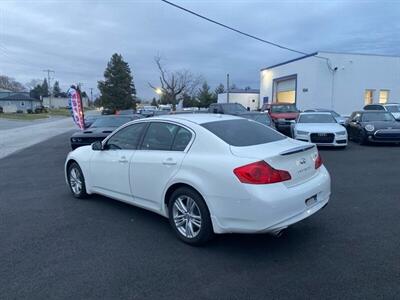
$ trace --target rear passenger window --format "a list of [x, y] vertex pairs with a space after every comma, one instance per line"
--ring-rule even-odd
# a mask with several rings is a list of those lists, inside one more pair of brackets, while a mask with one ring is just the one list
[[181, 127], [178, 131], [175, 137], [175, 139], [173, 145], [172, 150], [177, 151], [184, 151], [189, 143], [192, 137], [192, 134], [187, 130]]
[[146, 150], [183, 151], [191, 140], [192, 134], [187, 130], [179, 126], [173, 124], [160, 122], [152, 122], [149, 126], [144, 138], [141, 149]]
[[263, 144], [277, 141], [282, 140], [286, 138], [285, 136], [270, 128], [257, 122], [243, 119], [237, 119], [233, 120], [217, 121], [202, 124], [203, 127], [207, 129], [211, 132], [230, 145], [239, 147], [244, 146], [249, 146]]

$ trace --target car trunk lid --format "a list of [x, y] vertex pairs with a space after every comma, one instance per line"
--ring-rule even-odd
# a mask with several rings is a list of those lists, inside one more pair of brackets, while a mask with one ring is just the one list
[[251, 146], [241, 147], [230, 146], [232, 154], [239, 157], [249, 158], [254, 159], [254, 161], [264, 160], [266, 162], [272, 167], [276, 169], [288, 171], [291, 175], [291, 179], [285, 182], [286, 185], [291, 186], [297, 185], [309, 180], [316, 174], [315, 161], [318, 155], [317, 149], [314, 145], [297, 141], [288, 138], [275, 142]]

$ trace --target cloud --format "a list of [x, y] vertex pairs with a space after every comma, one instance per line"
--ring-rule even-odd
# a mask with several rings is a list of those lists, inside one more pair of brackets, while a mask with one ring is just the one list
[[[297, 54], [284, 51], [234, 33], [171, 7], [159, 1], [109, 1], [105, 0], [67, 1], [3, 1], [0, 10], [0, 73], [6, 74], [25, 82], [32, 78], [44, 78], [43, 69], [50, 68], [56, 70], [55, 77], [64, 88], [73, 83], [82, 82], [86, 88], [97, 88], [97, 81], [101, 79], [108, 60], [114, 52], [121, 53], [131, 66], [139, 97], [150, 98], [154, 96], [153, 92], [148, 86], [148, 81], [157, 84], [158, 73], [153, 60], [155, 55], [162, 54], [169, 70], [188, 69], [194, 73], [203, 75], [212, 87], [225, 82], [226, 73], [230, 73], [232, 82], [241, 87], [249, 86], [256, 88], [259, 84], [259, 70], [263, 67], [296, 57]], [[348, 1], [176, 1], [181, 5], [234, 27], [277, 43], [306, 52], [325, 50], [389, 54], [400, 55], [399, 21], [400, 5], [395, 2]]]

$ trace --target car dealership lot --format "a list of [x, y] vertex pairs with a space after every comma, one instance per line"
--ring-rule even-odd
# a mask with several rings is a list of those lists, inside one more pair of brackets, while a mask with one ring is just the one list
[[162, 297], [174, 299], [181, 297], [232, 299], [254, 298], [263, 299], [275, 297], [292, 298], [396, 298], [400, 292], [400, 238], [400, 223], [399, 146], [359, 146], [351, 142], [346, 150], [324, 149], [320, 153], [332, 177], [332, 198], [327, 208], [313, 216], [289, 228], [284, 236], [277, 238], [266, 235], [228, 235], [218, 236], [204, 247], [196, 248], [185, 245], [176, 239], [166, 219], [147, 211], [96, 195], [88, 200], [77, 200], [72, 197], [64, 181], [63, 166], [69, 147], [69, 132], [0, 160], [0, 298], [158, 298]]

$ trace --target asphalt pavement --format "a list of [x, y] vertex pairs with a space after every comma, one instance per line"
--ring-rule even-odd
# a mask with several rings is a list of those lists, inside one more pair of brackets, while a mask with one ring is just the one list
[[64, 181], [63, 164], [69, 149], [67, 133], [18, 152], [0, 160], [0, 299], [271, 299], [275, 298], [292, 299], [349, 299], [400, 299], [400, 205], [399, 162], [400, 146], [359, 146], [351, 143], [347, 150], [321, 150], [322, 157], [332, 176], [332, 197], [330, 203], [324, 210], [293, 226], [280, 238], [265, 235], [218, 235], [210, 244], [198, 248], [187, 246], [176, 239], [166, 219], [147, 211], [100, 196], [94, 196], [88, 200], [78, 200], [72, 197]]

